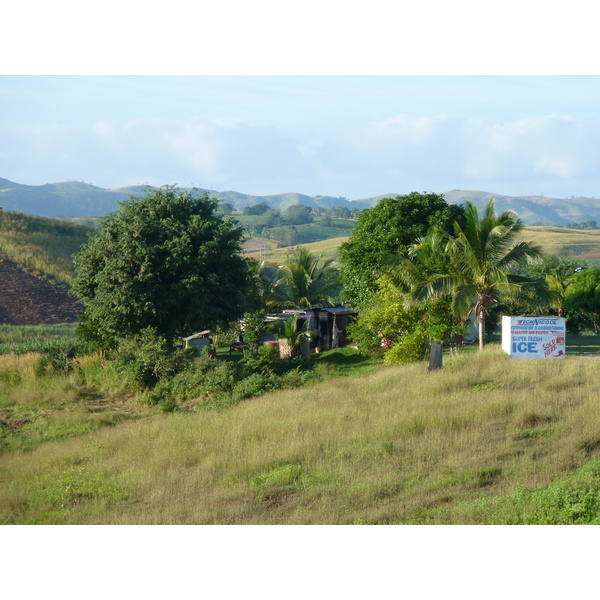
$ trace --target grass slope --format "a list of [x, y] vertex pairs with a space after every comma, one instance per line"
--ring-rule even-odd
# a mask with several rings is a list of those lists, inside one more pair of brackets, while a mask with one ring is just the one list
[[[492, 347], [482, 355], [468, 353], [446, 360], [443, 370], [428, 374], [424, 363], [384, 369], [355, 378], [339, 378], [306, 387], [268, 394], [223, 410], [154, 415], [121, 422], [112, 416], [112, 427], [88, 427], [79, 437], [63, 440], [59, 436], [28, 451], [10, 452], [0, 456], [0, 521], [4, 523], [222, 524], [599, 523], [600, 513], [600, 405], [597, 401], [597, 358], [569, 358], [559, 361], [512, 360]], [[73, 389], [86, 390], [81, 378], [65, 379], [53, 402], [68, 403]], [[105, 398], [80, 399], [78, 409], [97, 421]], [[24, 363], [2, 370], [4, 382], [26, 367]], [[31, 385], [28, 402], [39, 402], [42, 391], [34, 399]]]
[[545, 254], [566, 257], [589, 259], [596, 259], [600, 258], [600, 230], [577, 230], [552, 227], [526, 227], [522, 237], [541, 246]]
[[[576, 230], [556, 227], [536, 226], [525, 227], [522, 238], [541, 246], [544, 254], [562, 257], [581, 258], [595, 266], [600, 260], [600, 230]], [[327, 237], [323, 235], [320, 241], [312, 243], [301, 243], [313, 251], [324, 251], [327, 256], [336, 257], [337, 249], [349, 237]], [[285, 254], [285, 249], [277, 249], [267, 252], [267, 260], [278, 259]], [[256, 252], [249, 254], [256, 258], [260, 258], [260, 253]], [[340, 231], [334, 229], [330, 232], [334, 235]], [[310, 233], [305, 237], [311, 240]], [[299, 232], [303, 226], [299, 226]]]
[[44, 217], [33, 217], [18, 212], [2, 211], [0, 215], [0, 252], [29, 272], [66, 286], [70, 285], [74, 275], [73, 264], [73, 255], [78, 252], [87, 239], [90, 228], [63, 220]]
[[[312, 243], [300, 244], [305, 248], [317, 255], [323, 253], [323, 257], [336, 259], [339, 246], [349, 237], [341, 237], [339, 238], [333, 238]], [[265, 244], [262, 245], [263, 250], [248, 251], [248, 255], [258, 260], [265, 260], [270, 263], [279, 264], [283, 261], [292, 248], [288, 247], [280, 248]]]

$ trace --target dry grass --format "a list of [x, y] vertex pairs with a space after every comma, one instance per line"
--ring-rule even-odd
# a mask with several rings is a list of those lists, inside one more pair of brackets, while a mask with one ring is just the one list
[[[545, 254], [565, 257], [600, 258], [600, 230], [581, 230], [544, 226], [529, 226], [524, 229], [522, 237], [526, 240], [540, 245]], [[302, 245], [308, 248], [314, 253], [324, 252], [327, 257], [336, 257], [338, 247], [349, 237], [340, 237]], [[266, 251], [266, 260], [270, 262], [282, 261], [288, 248], [280, 248], [268, 247]], [[265, 255], [256, 251], [247, 253], [258, 260]]]
[[28, 452], [7, 454], [0, 458], [3, 487], [0, 497], [0, 519], [8, 523], [318, 524], [456, 522], [480, 522], [481, 513], [463, 509], [467, 503], [509, 495], [517, 487], [545, 487], [562, 474], [570, 473], [600, 453], [600, 406], [597, 400], [597, 359], [574, 359], [558, 361], [515, 361], [491, 349], [484, 355], [461, 356], [446, 361], [443, 371], [427, 374], [424, 363], [383, 370], [360, 378], [342, 378], [304, 388], [275, 393], [241, 403], [225, 411], [167, 415], [92, 432], [80, 438], [50, 443]]
[[32, 273], [44, 276], [60, 284], [71, 285], [74, 276], [73, 261], [73, 255], [79, 251], [86, 240], [85, 234], [86, 230], [82, 228], [80, 235], [71, 237], [50, 232], [0, 232], [0, 250], [6, 254], [10, 259], [19, 264]]
[[545, 254], [563, 257], [600, 257], [600, 230], [576, 230], [563, 228], [539, 226], [525, 227], [522, 238], [541, 246]]
[[[325, 258], [336, 258], [338, 249], [341, 244], [349, 239], [348, 237], [338, 237], [317, 242], [302, 244], [302, 246], [311, 252], [318, 255], [322, 252]], [[258, 260], [263, 258], [268, 262], [279, 264], [285, 259], [286, 255], [291, 249], [290, 247], [280, 248], [271, 248], [266, 249], [266, 253], [257, 252], [249, 252], [248, 255]]]

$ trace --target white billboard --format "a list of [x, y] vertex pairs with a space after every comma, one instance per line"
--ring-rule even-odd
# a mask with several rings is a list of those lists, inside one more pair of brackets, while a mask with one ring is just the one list
[[564, 358], [566, 351], [565, 319], [561, 317], [502, 316], [502, 349], [512, 357], [535, 358]]

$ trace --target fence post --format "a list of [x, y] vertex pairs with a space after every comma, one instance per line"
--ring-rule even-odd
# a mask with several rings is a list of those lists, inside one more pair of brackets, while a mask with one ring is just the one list
[[430, 348], [429, 362], [428, 371], [442, 369], [442, 355], [443, 345], [440, 343], [431, 343]]

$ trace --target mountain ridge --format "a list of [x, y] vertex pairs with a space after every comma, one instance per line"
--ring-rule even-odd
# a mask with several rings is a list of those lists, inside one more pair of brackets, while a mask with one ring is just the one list
[[[35, 186], [15, 182], [0, 177], [0, 207], [33, 215], [51, 217], [88, 217], [101, 216], [118, 208], [118, 203], [133, 195], [142, 195], [153, 186], [132, 185], [109, 189], [78, 181], [51, 183]], [[593, 220], [600, 223], [600, 199], [586, 197], [556, 198], [541, 196], [510, 196], [479, 190], [465, 190], [455, 189], [441, 193], [449, 204], [458, 204], [468, 200], [482, 208], [491, 198], [495, 198], [497, 210], [514, 210], [526, 225], [548, 225], [563, 226], [569, 223]], [[369, 198], [350, 200], [342, 196], [338, 197], [317, 195], [313, 196], [291, 192], [263, 196], [246, 194], [235, 191], [221, 191], [198, 188], [209, 193], [212, 197], [232, 205], [235, 210], [242, 210], [248, 206], [264, 202], [272, 208], [283, 210], [294, 204], [301, 204], [314, 208], [326, 208], [343, 206], [361, 209], [370, 208], [386, 197], [395, 197], [403, 193], [380, 194]]]

